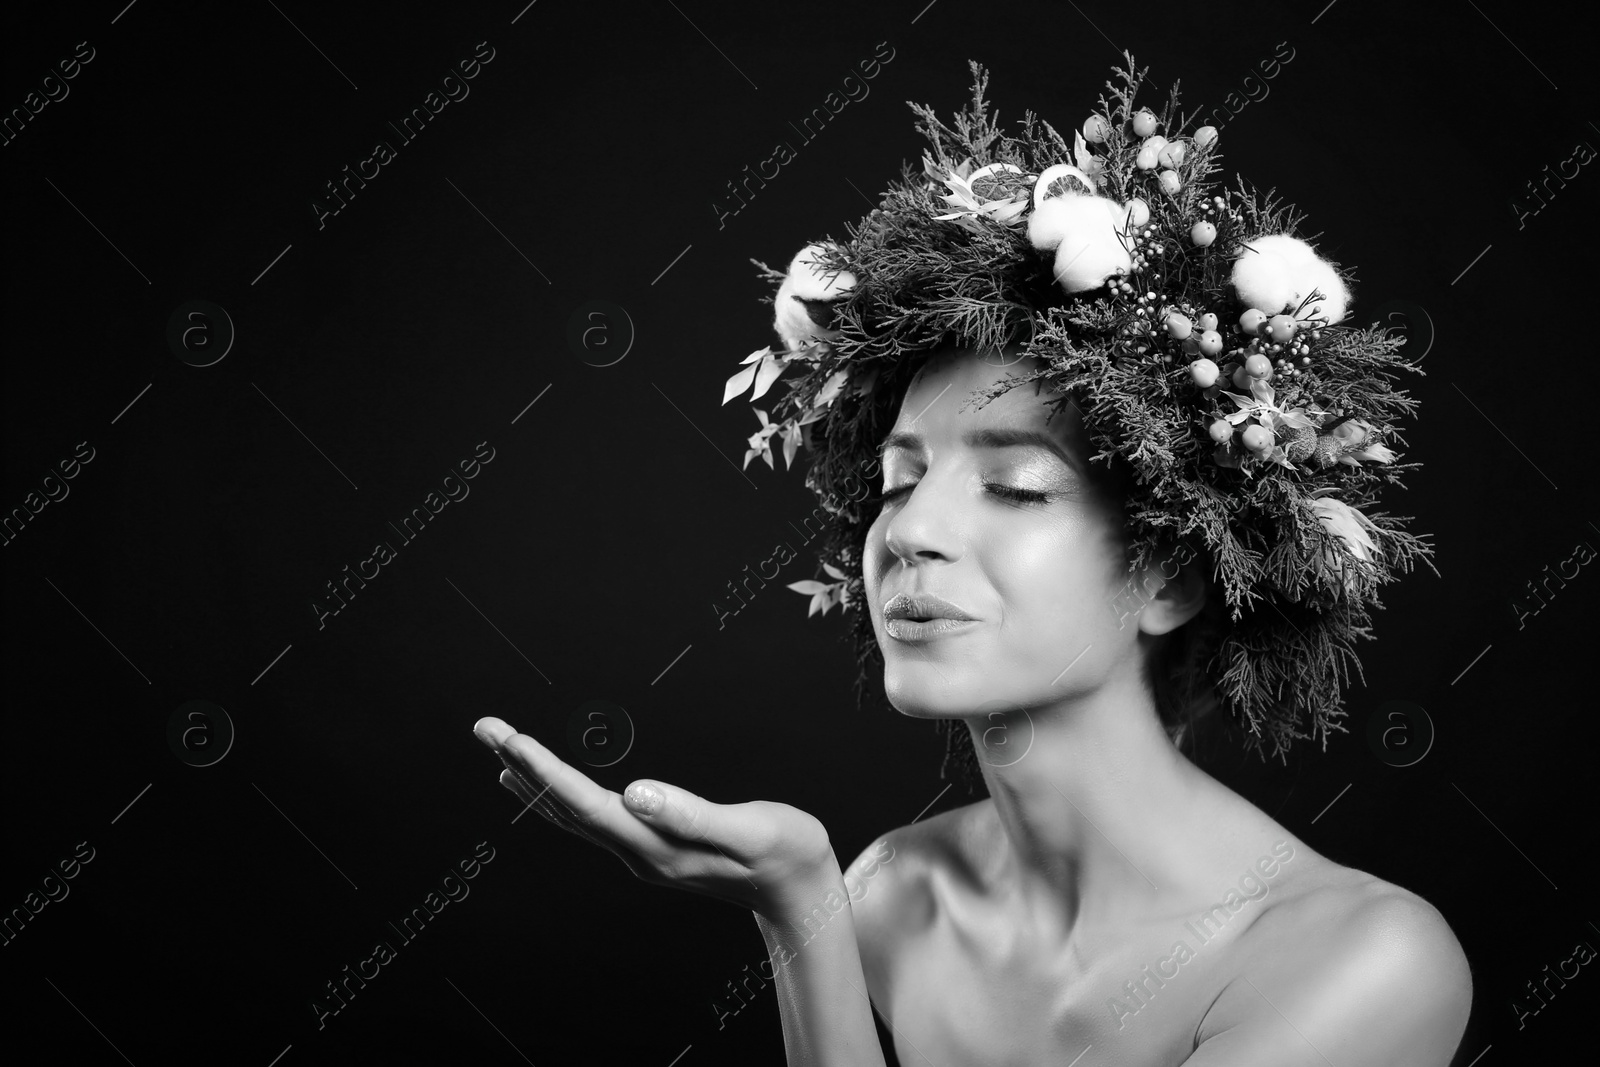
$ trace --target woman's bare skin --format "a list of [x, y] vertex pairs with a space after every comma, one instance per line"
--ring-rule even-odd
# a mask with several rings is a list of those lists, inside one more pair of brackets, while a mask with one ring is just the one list
[[[1090, 468], [1081, 412], [1070, 406], [1050, 415], [1031, 387], [1013, 388], [979, 409], [963, 398], [1020, 370], [1015, 360], [948, 351], [930, 358], [909, 387], [883, 456], [886, 503], [866, 539], [863, 572], [890, 698], [902, 715], [964, 719], [991, 798], [887, 835], [895, 855], [853, 911], [869, 993], [892, 1026], [901, 1064], [1257, 1065], [1447, 1064], [1465, 1027], [1472, 983], [1460, 946], [1437, 911], [1413, 893], [1328, 860], [1177, 752], [1162, 726], [1141, 671], [1150, 643], [1194, 618], [1207, 591], [1197, 562], [1145, 576], [1129, 599], [1116, 495]], [[897, 594], [927, 592], [953, 602], [977, 620], [938, 638], [902, 640], [886, 608]], [[1232, 889], [1234, 906], [1215, 913], [1211, 932], [1194, 924]]]
[[[1470, 1002], [1470, 976], [1454, 937], [1433, 907], [1407, 890], [1327, 859], [1258, 811], [1245, 815], [1239, 839], [1258, 842], [1217, 855], [1216, 889], [1210, 896], [1178, 895], [1127, 909], [1111, 927], [1072, 929], [1066, 938], [1041, 935], [1005, 884], [1000, 844], [1004, 841], [992, 800], [983, 800], [884, 834], [895, 860], [878, 866], [863, 897], [852, 906], [868, 992], [891, 1029], [902, 1067], [1021, 1064], [1157, 1065], [1212, 1062], [1192, 1058], [1205, 1041], [1209, 1055], [1245, 1038], [1260, 1059], [1239, 1050], [1232, 1063], [1446, 1063], [1461, 1034]], [[1431, 996], [1445, 1025], [1431, 1042], [1433, 1057], [1409, 1059], [1393, 1051], [1350, 1054], [1342, 1044], [1295, 1034], [1295, 989], [1315, 989], [1337, 962], [1367, 951], [1375, 964], [1399, 968], [1386, 981], [1395, 1000], [1374, 1016], [1403, 1015]], [[1256, 877], [1236, 911], [1211, 911], [1248, 871]], [[1179, 940], [1194, 951], [1186, 963], [1170, 958]], [[1355, 985], [1344, 992], [1348, 1002], [1379, 991]], [[1265, 856], [1274, 875], [1264, 879], [1255, 865]], [[1357, 951], [1349, 939], [1367, 939], [1366, 947]]]
[[[865, 541], [861, 571], [891, 703], [907, 717], [961, 719], [973, 738], [990, 798], [888, 833], [841, 873], [826, 832], [811, 815], [777, 802], [717, 805], [673, 785], [639, 780], [622, 796], [602, 788], [496, 718], [479, 721], [478, 735], [507, 762], [501, 782], [553, 822], [614, 852], [639, 877], [751, 907], [770, 950], [789, 1065], [880, 1067], [871, 1007], [889, 1021], [903, 1066], [1058, 1065], [1065, 1067], [1445, 1067], [1463, 1034], [1471, 999], [1470, 969], [1441, 915], [1414, 893], [1328, 860], [1180, 754], [1165, 731], [1143, 671], [1155, 644], [1203, 610], [1209, 580], [1193, 560], [1134, 574], [1137, 610], [1131, 610], [1121, 508], [1089, 468], [1080, 413], [1050, 415], [1032, 388], [1013, 389], [978, 409], [963, 400], [1017, 365], [954, 350], [931, 356], [910, 384], [884, 452], [884, 504]], [[961, 612], [940, 622], [933, 596]]]

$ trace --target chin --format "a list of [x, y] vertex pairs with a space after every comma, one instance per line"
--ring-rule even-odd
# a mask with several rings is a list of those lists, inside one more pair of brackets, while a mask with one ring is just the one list
[[885, 688], [888, 701], [904, 717], [926, 720], [961, 718], [971, 713], [973, 704], [968, 700], [958, 698], [953, 690], [947, 689], [938, 693], [930, 693], [929, 688], [914, 682], [906, 685], [886, 684]]
[[971, 710], [969, 694], [974, 687], [969, 683], [968, 668], [963, 664], [931, 650], [927, 646], [908, 645], [886, 636], [881, 619], [875, 619], [875, 634], [884, 664], [882, 679], [886, 696], [891, 706], [903, 716], [921, 719], [957, 718]]
[[915, 652], [900, 651], [897, 661], [886, 664], [884, 674], [885, 693], [890, 704], [901, 714], [910, 718], [927, 719], [966, 718], [1002, 705], [991, 698], [997, 686], [986, 683], [986, 677], [974, 677], [969, 668], [947, 663], [936, 664], [917, 658]]
[[980, 651], [968, 656], [929, 656], [916, 646], [899, 646], [885, 651], [884, 690], [889, 703], [903, 716], [921, 719], [968, 719], [1014, 713], [1025, 715], [1050, 706], [1077, 691], [1083, 676], [1068, 680], [1066, 685], [1051, 685], [1053, 676], [1058, 670], [1053, 662], [1043, 673], [1018, 659]]
[[1031, 700], [1026, 692], [1007, 693], [1000, 679], [1006, 677], [1000, 670], [957, 674], [942, 666], [943, 678], [927, 663], [915, 664], [896, 663], [885, 668], [885, 689], [890, 704], [904, 716], [923, 720], [960, 719], [978, 726], [974, 736], [980, 761], [1000, 768], [1014, 764], [1031, 750], [1035, 734], [1035, 713], [1041, 703], [1036, 693]]

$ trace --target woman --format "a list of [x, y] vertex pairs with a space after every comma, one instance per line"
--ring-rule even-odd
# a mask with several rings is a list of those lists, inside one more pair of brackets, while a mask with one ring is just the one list
[[[1175, 390], [1162, 351], [1194, 352], [1153, 303], [1140, 316], [1121, 284], [1179, 272], [1137, 240], [1124, 261], [1096, 242], [1101, 190], [1126, 194], [1118, 167], [1131, 172], [1151, 130], [1131, 109], [1132, 90], [1084, 125], [1108, 146], [1100, 168], [1076, 166], [1056, 226], [1047, 166], [1015, 167], [1034, 202], [999, 183], [986, 192], [949, 160], [940, 139], [985, 145], [981, 80], [968, 123], [932, 132], [953, 205], [976, 239], [920, 230], [927, 191], [906, 185], [847, 248], [814, 246], [797, 258], [779, 291], [777, 324], [790, 360], [811, 365], [784, 420], [751, 441], [755, 452], [775, 433], [824, 432], [811, 483], [838, 521], [832, 558], [852, 569], [827, 596], [867, 605], [862, 638], [881, 655], [884, 691], [900, 713], [956, 725], [989, 797], [884, 835], [842, 872], [819, 822], [786, 804], [717, 805], [664, 782], [635, 781], [622, 796], [603, 789], [497, 718], [474, 728], [507, 764], [500, 781], [555, 822], [615, 852], [637, 875], [753, 909], [772, 956], [790, 1064], [883, 1064], [871, 1010], [883, 1015], [902, 1064], [1448, 1064], [1470, 1010], [1471, 976], [1459, 945], [1438, 912], [1411, 892], [1322, 857], [1179, 751], [1208, 707], [1219, 703], [1282, 746], [1304, 710], [1321, 733], [1338, 701], [1324, 690], [1347, 628], [1360, 626], [1385, 561], [1403, 562], [1416, 542], [1379, 516], [1344, 519], [1334, 488], [1365, 503], [1362, 461], [1388, 463], [1381, 401], [1308, 372], [1331, 399], [1366, 416], [1349, 435], [1324, 407], [1291, 405], [1293, 375], [1279, 362], [1281, 395], [1260, 389], [1251, 354], [1281, 355], [1271, 330], [1239, 348], [1243, 413], [1201, 453], [1185, 441], [1150, 449], [1169, 429], [1133, 400], [1149, 394], [1204, 408], [1213, 373], [1194, 359], [1190, 391]], [[1022, 222], [1035, 252], [1058, 253], [1046, 276], [1069, 294], [1110, 289], [1059, 330], [1047, 311], [1027, 344], [955, 317], [932, 346], [901, 317], [914, 289], [924, 309], [942, 307], [935, 280], [970, 295], [975, 274], [947, 264], [911, 279], [898, 256], [1014, 257], [1016, 276], [993, 302], [998, 318], [1043, 301], [1026, 274], [1033, 260], [1006, 227]], [[1343, 318], [1343, 288], [1258, 298], [1256, 281], [1234, 268], [1227, 289], [1255, 311], [1292, 309], [1324, 327]], [[1220, 301], [1216, 270], [1186, 250], [1187, 289], [1161, 304], [1191, 310]], [[1349, 377], [1372, 338], [1330, 332], [1306, 350]], [[881, 496], [861, 502], [843, 488], [868, 442], [882, 469]], [[1310, 527], [1262, 553], [1230, 553], [1286, 515]], [[1240, 609], [1267, 588], [1286, 626]], [[1195, 485], [1210, 487], [1185, 514], [1169, 504]], [[1271, 570], [1275, 551], [1306, 579], [1299, 586]], [[1257, 660], [1240, 671], [1229, 642], [1248, 642]], [[1197, 183], [1207, 172], [1178, 158], [1173, 174]], [[759, 396], [767, 350], [747, 360]], [[1262, 220], [1220, 213], [1221, 229]], [[1124, 238], [1141, 229], [1125, 214], [1116, 229]], [[1162, 233], [1189, 219], [1156, 219]]]

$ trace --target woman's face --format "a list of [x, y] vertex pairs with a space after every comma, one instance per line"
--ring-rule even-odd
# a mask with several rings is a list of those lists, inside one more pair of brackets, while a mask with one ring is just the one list
[[[874, 629], [885, 660], [885, 686], [891, 702], [904, 714], [922, 717], [967, 716], [1004, 708], [1037, 707], [1092, 690], [1118, 671], [1137, 670], [1138, 615], [1146, 599], [1128, 576], [1119, 509], [1087, 480], [1088, 447], [1076, 404], [1054, 413], [1034, 384], [1016, 387], [981, 407], [963, 407], [970, 392], [1037, 365], [955, 351], [932, 355], [909, 387], [883, 453], [884, 504], [866, 539], [863, 576]], [[917, 623], [885, 616], [898, 594], [932, 594], [970, 616], [972, 621]]]

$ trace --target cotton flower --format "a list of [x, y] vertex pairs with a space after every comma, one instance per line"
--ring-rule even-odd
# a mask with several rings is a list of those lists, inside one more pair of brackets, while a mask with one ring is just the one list
[[832, 304], [845, 298], [857, 282], [849, 271], [830, 272], [819, 263], [819, 256], [830, 246], [811, 244], [802, 249], [794, 258], [775, 298], [774, 328], [784, 342], [785, 352], [777, 353], [769, 346], [752, 353], [741, 362], [746, 367], [726, 380], [723, 405], [755, 384], [749, 400], [761, 398], [793, 359], [811, 345], [836, 338], [841, 331], [831, 326], [834, 316]]
[[794, 258], [775, 298], [775, 328], [791, 356], [800, 352], [804, 346], [818, 340], [831, 340], [840, 334], [833, 326], [834, 310], [830, 305], [844, 298], [856, 284], [856, 278], [848, 271], [831, 272], [820, 264], [820, 255], [830, 247], [823, 244], [811, 244], [802, 249]]
[[1118, 229], [1127, 215], [1125, 208], [1110, 198], [1084, 195], [1066, 195], [1045, 199], [1035, 208], [1028, 222], [1029, 239], [1036, 249], [1055, 252], [1054, 276], [1066, 293], [1073, 294], [1100, 288], [1111, 275], [1128, 273], [1132, 268], [1132, 259]]
[[[1331, 324], [1341, 321], [1347, 313], [1349, 293], [1343, 280], [1331, 264], [1320, 258], [1308, 243], [1287, 235], [1278, 234], [1256, 237], [1245, 242], [1234, 264], [1231, 280], [1244, 306], [1258, 308], [1270, 315], [1288, 311], [1306, 319], [1322, 319]], [[1323, 294], [1303, 309], [1299, 307], [1314, 291]]]

